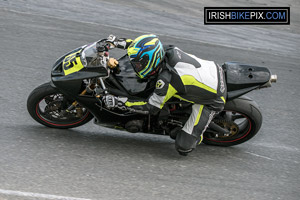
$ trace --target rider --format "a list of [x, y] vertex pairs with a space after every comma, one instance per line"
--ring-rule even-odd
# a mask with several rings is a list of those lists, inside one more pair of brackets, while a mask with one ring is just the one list
[[[203, 60], [193, 55], [187, 53], [174, 46], [163, 46], [157, 36], [152, 34], [148, 35], [143, 35], [133, 40], [129, 39], [118, 39], [111, 34], [106, 41], [119, 48], [126, 49], [132, 65], [138, 77], [145, 79], [151, 77], [156, 77], [156, 87], [152, 95], [145, 101], [137, 101], [116, 97], [110, 94], [104, 98], [108, 107], [116, 107], [122, 104], [137, 110], [149, 111], [150, 114], [155, 115], [163, 108], [165, 103], [172, 97], [174, 97], [193, 104], [191, 113], [183, 128], [177, 132], [175, 146], [176, 149], [180, 154], [185, 155], [195, 149], [197, 144], [201, 143], [203, 134], [216, 113], [222, 110], [224, 107], [226, 96], [226, 87], [224, 73], [221, 67], [212, 61]], [[108, 61], [108, 66], [112, 68], [117, 67], [118, 61], [112, 58]]]

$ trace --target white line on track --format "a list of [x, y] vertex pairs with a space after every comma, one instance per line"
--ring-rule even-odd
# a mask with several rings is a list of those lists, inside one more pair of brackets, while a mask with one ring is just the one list
[[8, 190], [0, 189], [0, 194], [2, 194], [12, 196], [26, 197], [39, 198], [55, 200], [92, 200], [90, 199], [82, 198], [78, 198], [65, 196], [61, 196], [46, 194], [36, 193], [28, 192], [16, 191], [12, 190]]
[[275, 159], [270, 158], [266, 156], [259, 155], [254, 153], [245, 151], [245, 153], [250, 154], [254, 156], [266, 159], [274, 161]]

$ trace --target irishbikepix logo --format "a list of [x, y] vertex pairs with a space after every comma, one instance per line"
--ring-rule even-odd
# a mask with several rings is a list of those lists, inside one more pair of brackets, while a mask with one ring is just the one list
[[204, 7], [204, 24], [221, 25], [232, 24], [230, 25], [239, 24], [244, 24], [248, 25], [253, 24], [258, 25], [256, 24], [271, 25], [269, 24], [276, 25], [286, 25], [290, 24], [290, 7]]

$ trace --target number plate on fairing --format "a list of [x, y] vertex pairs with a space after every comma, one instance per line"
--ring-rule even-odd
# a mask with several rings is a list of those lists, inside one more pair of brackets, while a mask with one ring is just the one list
[[80, 50], [72, 53], [66, 56], [63, 61], [63, 69], [65, 76], [66, 76], [73, 73], [80, 71], [84, 67], [81, 61], [80, 57], [80, 53], [82, 50], [81, 48]]

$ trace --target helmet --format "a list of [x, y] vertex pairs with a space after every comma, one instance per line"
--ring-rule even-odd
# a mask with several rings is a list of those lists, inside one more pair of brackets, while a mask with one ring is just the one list
[[140, 78], [144, 78], [150, 75], [153, 75], [156, 71], [158, 66], [163, 59], [164, 55], [163, 45], [162, 44], [156, 35], [151, 34], [149, 35], [143, 35], [135, 39], [130, 45], [127, 50], [128, 55], [130, 59], [130, 61], [135, 71]]

